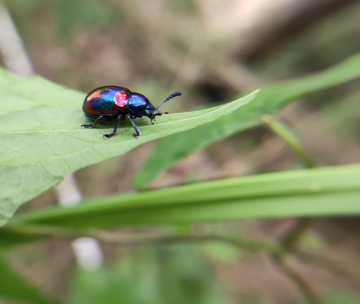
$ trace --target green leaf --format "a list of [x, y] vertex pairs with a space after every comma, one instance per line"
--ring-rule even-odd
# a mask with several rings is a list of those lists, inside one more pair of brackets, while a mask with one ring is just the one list
[[256, 93], [222, 106], [199, 111], [161, 116], [155, 125], [151, 125], [147, 119], [138, 119], [138, 124], [142, 133], [140, 138], [134, 139], [132, 126], [126, 123], [124, 127], [120, 127], [117, 136], [107, 141], [103, 139], [102, 134], [111, 132], [115, 124], [102, 124], [98, 129], [84, 130], [79, 126], [87, 122], [81, 110], [85, 94], [59, 86], [39, 77], [35, 77], [28, 79], [21, 79], [0, 70], [0, 199], [0, 226], [4, 224], [13, 214], [19, 205], [32, 199], [58, 183], [68, 174], [76, 170], [124, 153], [146, 142], [172, 134], [190, 129], [218, 118], [231, 112], [247, 103], [255, 97]]
[[195, 221], [214, 221], [247, 218], [254, 218], [292, 216], [314, 216], [356, 214], [360, 214], [360, 165], [300, 170], [250, 176], [195, 184], [140, 193], [96, 199], [71, 208], [64, 209], [59, 207], [36, 211], [14, 217], [9, 223], [14, 225], [29, 224], [41, 224], [66, 227], [83, 228], [97, 227], [106, 228], [133, 225], [151, 225], [188, 223]]
[[265, 114], [273, 114], [290, 102], [308, 94], [340, 84], [360, 77], [360, 55], [356, 55], [334, 67], [312, 75], [292, 80], [272, 84], [264, 86], [251, 104], [245, 108], [234, 112], [227, 116], [204, 126], [188, 131], [184, 134], [175, 134], [159, 141], [149, 157], [140, 170], [138, 171], [133, 180], [134, 185], [141, 188], [147, 184], [159, 174], [172, 166], [175, 162], [192, 154], [212, 144], [236, 133], [251, 128], [262, 125], [261, 117]]
[[23, 277], [16, 271], [12, 268], [8, 261], [6, 261], [4, 257], [0, 256], [0, 298], [12, 300], [22, 301], [26, 301], [26, 303], [53, 303], [46, 299], [45, 297], [39, 289], [37, 288], [30, 282]]

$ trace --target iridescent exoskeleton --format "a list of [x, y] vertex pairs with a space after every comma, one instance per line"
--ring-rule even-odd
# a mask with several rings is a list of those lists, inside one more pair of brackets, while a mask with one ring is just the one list
[[165, 112], [161, 112], [159, 109], [164, 103], [173, 98], [182, 94], [179, 92], [174, 92], [168, 97], [157, 107], [152, 104], [145, 96], [139, 93], [131, 92], [127, 87], [113, 86], [104, 86], [92, 90], [86, 97], [83, 104], [83, 110], [86, 117], [95, 119], [94, 124], [81, 125], [85, 128], [95, 128], [99, 120], [108, 121], [116, 119], [115, 127], [112, 133], [103, 135], [104, 139], [108, 139], [116, 135], [116, 134], [120, 120], [128, 119], [134, 128], [135, 132], [134, 137], [139, 137], [140, 133], [139, 129], [133, 120], [138, 117], [147, 116], [153, 125], [154, 117], [169, 113]]

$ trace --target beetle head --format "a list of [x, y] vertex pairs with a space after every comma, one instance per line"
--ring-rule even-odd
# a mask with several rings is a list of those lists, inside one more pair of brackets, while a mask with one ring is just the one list
[[167, 112], [164, 113], [160, 111], [159, 110], [157, 107], [150, 103], [145, 107], [144, 113], [144, 117], [145, 116], [149, 117], [151, 121], [155, 120], [156, 116], [160, 116], [164, 114], [167, 114]]
[[169, 100], [177, 96], [181, 96], [181, 92], [175, 92], [170, 95], [157, 107], [150, 103], [148, 104], [145, 110], [145, 115], [149, 117], [150, 118], [152, 123], [156, 116], [160, 116], [164, 114], [168, 114], [168, 112], [163, 112], [159, 111], [159, 108], [165, 103]]

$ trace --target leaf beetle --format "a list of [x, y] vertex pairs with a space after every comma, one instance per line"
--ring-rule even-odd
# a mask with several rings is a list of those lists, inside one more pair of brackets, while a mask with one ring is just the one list
[[125, 87], [111, 85], [99, 87], [91, 91], [85, 98], [83, 105], [83, 110], [86, 117], [95, 119], [94, 123], [81, 125], [84, 128], [95, 128], [97, 124], [100, 120], [105, 121], [111, 121], [112, 119], [116, 119], [116, 123], [112, 133], [102, 135], [106, 140], [116, 135], [120, 120], [128, 119], [132, 125], [135, 131], [134, 137], [136, 138], [140, 136], [140, 131], [133, 119], [139, 117], [146, 116], [150, 119], [152, 124], [156, 117], [169, 113], [159, 111], [159, 109], [164, 103], [173, 98], [182, 94], [179, 92], [175, 92], [171, 94], [157, 107], [152, 104], [144, 95], [131, 91]]

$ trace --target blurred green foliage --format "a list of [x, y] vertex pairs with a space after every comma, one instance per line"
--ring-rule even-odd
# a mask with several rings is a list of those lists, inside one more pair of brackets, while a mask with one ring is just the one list
[[110, 304], [116, 303], [133, 304], [181, 304], [185, 303], [194, 304], [218, 304], [226, 302], [226, 293], [220, 281], [216, 278], [210, 265], [204, 261], [198, 251], [191, 246], [176, 246], [168, 248], [151, 248], [139, 250], [132, 250], [123, 255], [116, 261], [94, 272], [89, 272], [79, 268], [75, 271], [71, 280], [68, 303], [73, 304], [87, 303], [92, 304], [103, 302]]
[[24, 301], [28, 303], [49, 304], [53, 302], [46, 298], [43, 294], [41, 290], [36, 287], [18, 273], [4, 256], [0, 254], [0, 298], [19, 301]]
[[[294, 78], [323, 70], [360, 51], [358, 18], [360, 11], [360, 4], [356, 2], [306, 28], [307, 18], [303, 18], [304, 28], [300, 34], [290, 35], [280, 43], [276, 43], [253, 61], [229, 56], [230, 43], [243, 38], [236, 35], [237, 20], [247, 20], [234, 9], [226, 9], [233, 1], [213, 1], [81, 0], [6, 0], [7, 4], [37, 73], [53, 81], [78, 90], [88, 91], [97, 86], [113, 83], [127, 86], [145, 94], [155, 103], [162, 96], [176, 90], [186, 92], [183, 99], [165, 106], [170, 113], [206, 106], [211, 102], [221, 102], [248, 90], [247, 77], [241, 78], [233, 71], [242, 70], [266, 84], [278, 80]], [[35, 286], [24, 279], [23, 272], [37, 282], [43, 280], [41, 288], [69, 303], [211, 303], [237, 303], [246, 304], [290, 302], [311, 303], [298, 300], [299, 295], [277, 277], [258, 259], [260, 270], [253, 265], [254, 270], [244, 278], [241, 271], [250, 261], [243, 259], [248, 249], [239, 250], [222, 243], [211, 242], [197, 249], [192, 246], [177, 246], [169, 248], [154, 246], [144, 249], [121, 250], [104, 248], [108, 260], [104, 266], [93, 274], [73, 266], [71, 253], [64, 251], [65, 242], [60, 246], [55, 242], [11, 247], [17, 244], [64, 233], [52, 233], [50, 228], [35, 232], [24, 226], [22, 231], [0, 230], [0, 249], [13, 257], [24, 260], [35, 247], [45, 253], [37, 261], [15, 268], [5, 259], [0, 259], [0, 288], [1, 298], [24, 300], [35, 303], [49, 302]], [[281, 116], [303, 143], [308, 153], [317, 164], [337, 165], [358, 162], [360, 135], [359, 80], [306, 96], [286, 109]], [[208, 178], [208, 171], [217, 170], [214, 178], [257, 172], [288, 170], [300, 166], [291, 153], [285, 153], [278, 141], [263, 127], [235, 135], [199, 153], [188, 164], [181, 163], [154, 182], [155, 187], [190, 182], [201, 181]], [[85, 197], [99, 196], [99, 202], [110, 194], [133, 190], [130, 179], [147, 155], [152, 145], [146, 145], [111, 161], [81, 170], [77, 175]], [[326, 270], [333, 275], [336, 287], [328, 282], [329, 275], [316, 277], [316, 266], [303, 276], [310, 282], [308, 287], [317, 290], [325, 304], [343, 303], [347, 304], [360, 303], [358, 279], [344, 283], [342, 267], [332, 260]], [[318, 252], [320, 260], [326, 261], [329, 251], [335, 258], [343, 257], [342, 262], [355, 272], [357, 268], [356, 250], [357, 235], [355, 228], [340, 236], [346, 241], [352, 240], [353, 247], [332, 246], [325, 236], [320, 238], [315, 234], [305, 233], [297, 245], [302, 249]], [[194, 236], [219, 235], [236, 238], [247, 234], [238, 227], [239, 221], [233, 227], [221, 222], [209, 229], [199, 225], [184, 226], [181, 233]], [[289, 219], [281, 219], [273, 222], [269, 220], [247, 222], [252, 228], [248, 233], [250, 237], [262, 239], [264, 235], [276, 242], [281, 233], [273, 233], [272, 229], [284, 232], [283, 224]], [[54, 200], [54, 193], [50, 192], [31, 203], [24, 206], [20, 212], [31, 214], [33, 209], [49, 205]], [[179, 152], [184, 145], [172, 138], [161, 150]], [[187, 144], [199, 141], [189, 133], [178, 134]], [[309, 185], [314, 197], [323, 195], [317, 185]], [[163, 153], [155, 167], [166, 164], [165, 158], [171, 154]], [[232, 34], [220, 29], [230, 21]], [[223, 132], [227, 128], [223, 125], [216, 127], [214, 132]], [[344, 175], [340, 182], [358, 181]], [[310, 87], [316, 83], [308, 80], [302, 87]], [[347, 71], [334, 76], [348, 78]], [[264, 211], [263, 205], [257, 205], [257, 212]], [[306, 296], [306, 285], [302, 290], [301, 298]], [[352, 196], [357, 194], [353, 191], [343, 191]], [[223, 211], [221, 202], [216, 216]], [[336, 200], [334, 192], [328, 203]], [[296, 208], [305, 208], [300, 201]], [[48, 101], [57, 99], [49, 94]], [[226, 136], [236, 133], [233, 128]], [[213, 142], [202, 138], [208, 145]], [[9, 180], [5, 174], [0, 179]], [[13, 146], [22, 145], [18, 140]], [[51, 290], [51, 283], [58, 287]], [[359, 207], [354, 199], [354, 208]], [[195, 215], [201, 218], [203, 212]], [[32, 175], [28, 180], [34, 182]]]

